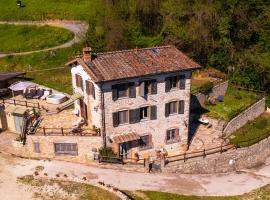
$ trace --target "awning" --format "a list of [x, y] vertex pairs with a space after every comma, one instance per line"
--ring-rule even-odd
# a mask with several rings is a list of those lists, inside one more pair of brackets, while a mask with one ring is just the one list
[[0, 75], [0, 83], [2, 81], [6, 81], [10, 79], [14, 78], [21, 75], [25, 75], [27, 73], [23, 72], [1, 72]]
[[68, 107], [72, 105], [74, 102], [75, 101], [83, 97], [80, 93], [76, 93], [72, 95], [69, 100], [61, 104], [57, 107], [57, 110], [63, 110]]
[[118, 144], [130, 141], [139, 140], [140, 138], [140, 136], [136, 133], [132, 132], [132, 133], [123, 134], [114, 136], [113, 138], [113, 142], [118, 143]]
[[20, 91], [25, 90], [31, 87], [37, 86], [38, 85], [34, 83], [29, 81], [19, 81], [17, 82], [16, 82], [9, 87], [9, 89], [11, 89], [13, 91]]

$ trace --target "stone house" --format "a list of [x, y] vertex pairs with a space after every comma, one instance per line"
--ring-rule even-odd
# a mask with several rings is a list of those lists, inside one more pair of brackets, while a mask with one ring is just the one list
[[164, 147], [168, 152], [177, 149], [187, 147], [190, 109], [190, 89], [192, 70], [200, 68], [198, 64], [189, 58], [174, 46], [163, 46], [161, 47], [147, 48], [100, 53], [94, 54], [89, 47], [83, 49], [83, 55], [77, 57], [65, 65], [71, 66], [73, 93], [80, 93], [83, 97], [75, 102], [75, 113], [85, 119], [90, 126], [100, 129], [103, 140], [103, 145], [112, 147], [115, 152], [120, 156], [125, 158], [133, 157], [135, 153], [139, 155], [146, 155]]

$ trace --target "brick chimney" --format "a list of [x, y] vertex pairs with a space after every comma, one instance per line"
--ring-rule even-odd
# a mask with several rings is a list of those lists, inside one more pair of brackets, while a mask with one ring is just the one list
[[88, 62], [92, 60], [92, 49], [90, 47], [87, 47], [83, 48], [83, 58], [84, 62]]

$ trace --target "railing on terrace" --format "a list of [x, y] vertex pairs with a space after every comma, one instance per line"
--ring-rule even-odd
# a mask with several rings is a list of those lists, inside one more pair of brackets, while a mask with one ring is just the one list
[[205, 156], [217, 153], [222, 153], [230, 149], [236, 148], [235, 147], [235, 145], [231, 144], [227, 144], [225, 145], [221, 145], [218, 147], [211, 148], [207, 149], [204, 149], [200, 151], [187, 153], [186, 152], [182, 154], [171, 156], [166, 157], [166, 164], [177, 161], [184, 161], [184, 162], [188, 160], [189, 159], [199, 157], [207, 157]]
[[17, 105], [28, 107], [32, 108], [36, 108], [40, 109], [41, 107], [39, 103], [37, 103], [26, 101], [19, 100], [13, 99], [1, 99], [1, 101], [0, 99], [1, 103], [6, 104], [12, 104], [16, 106]]
[[39, 135], [50, 136], [101, 136], [100, 131], [99, 129], [89, 129], [84, 128], [77, 130], [79, 131], [74, 131], [74, 129], [70, 128], [62, 128], [64, 127], [58, 128], [53, 128], [43, 127], [39, 127], [36, 132], [35, 134]]
[[98, 159], [100, 163], [109, 163], [120, 164], [124, 165], [125, 164], [129, 164], [145, 166], [146, 160], [146, 159], [127, 158], [123, 159], [125, 158], [121, 158], [114, 156], [116, 157], [112, 156], [102, 156], [100, 154]]

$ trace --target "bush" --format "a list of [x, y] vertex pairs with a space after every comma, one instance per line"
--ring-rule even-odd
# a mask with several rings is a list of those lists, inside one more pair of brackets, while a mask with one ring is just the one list
[[102, 161], [116, 162], [120, 159], [118, 159], [116, 154], [113, 151], [111, 147], [104, 147], [100, 149], [99, 150], [99, 154], [102, 159]]
[[200, 93], [207, 95], [211, 92], [214, 86], [214, 84], [213, 83], [209, 81], [210, 82], [207, 82], [200, 87], [199, 90]]

